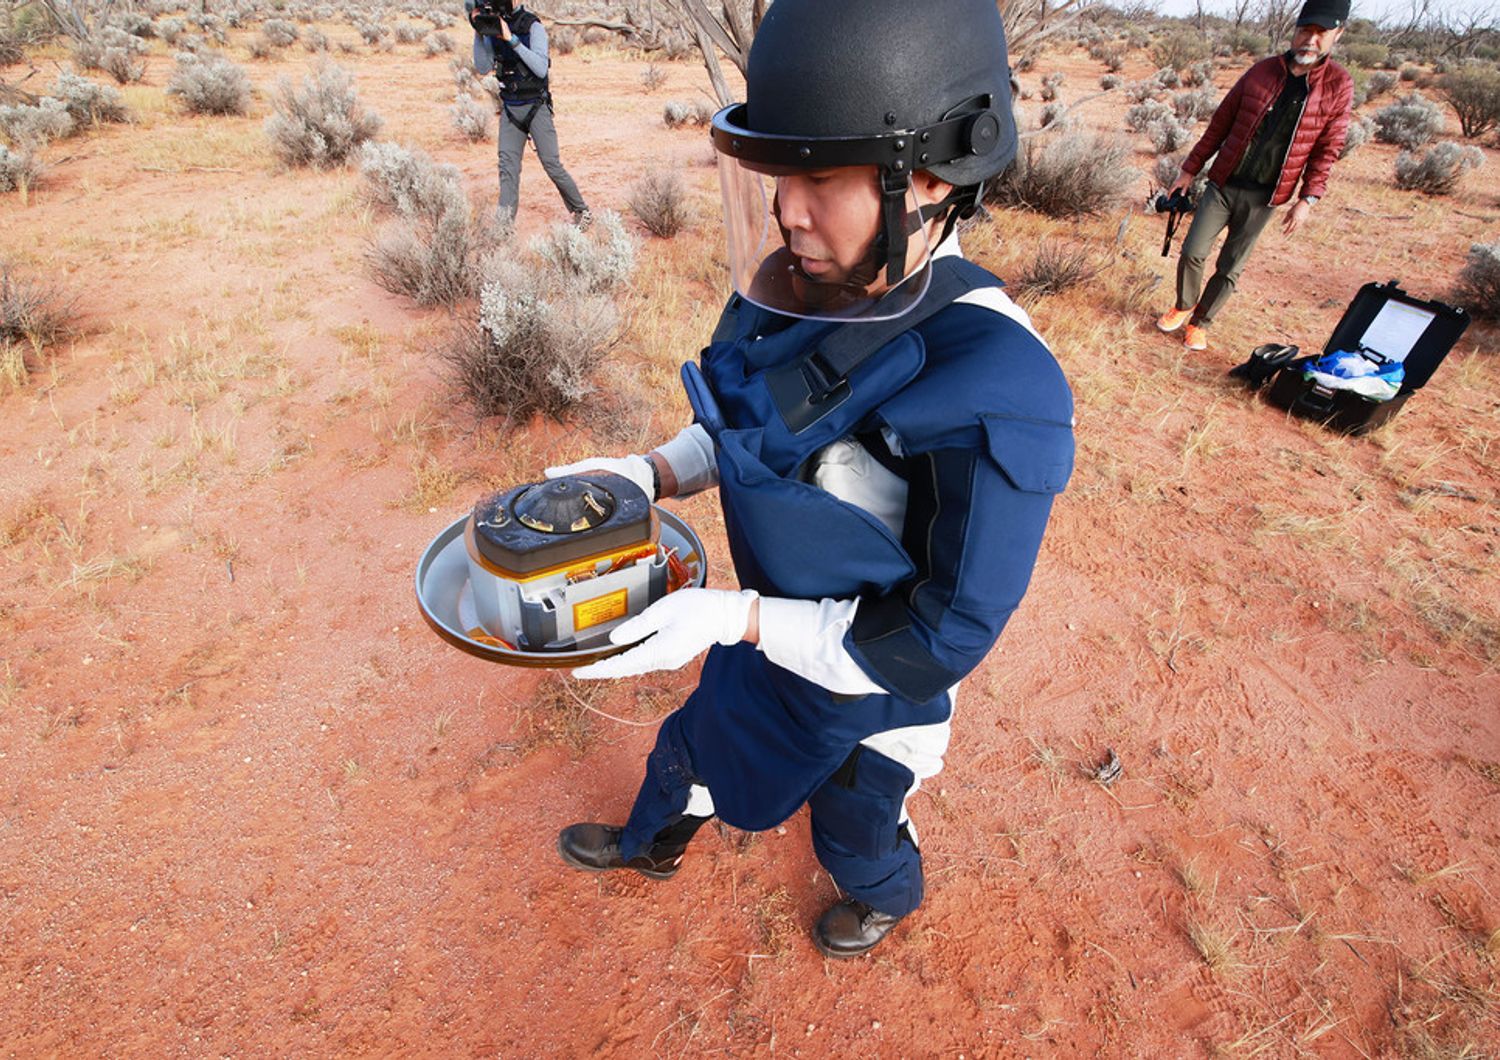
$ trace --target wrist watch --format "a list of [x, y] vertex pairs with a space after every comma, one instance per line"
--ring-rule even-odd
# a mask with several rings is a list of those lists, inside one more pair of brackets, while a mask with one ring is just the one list
[[1310, 206], [1315, 206], [1320, 199], [1316, 196], [1303, 196], [1300, 200]]

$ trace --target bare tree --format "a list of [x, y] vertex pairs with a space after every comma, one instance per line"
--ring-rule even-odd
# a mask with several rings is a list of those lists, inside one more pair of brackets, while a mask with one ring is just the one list
[[38, 0], [39, 5], [47, 14], [58, 30], [69, 37], [79, 41], [88, 40], [92, 35], [96, 26], [102, 23], [115, 7], [115, 0], [101, 0], [95, 4], [85, 0]]
[[1301, 0], [1264, 0], [1261, 9], [1262, 14], [1261, 22], [1271, 48], [1276, 49], [1284, 42], [1289, 41], [1293, 33], [1297, 16], [1301, 6]]
[[667, 0], [693, 30], [715, 93], [721, 106], [734, 102], [734, 96], [727, 84], [716, 54], [721, 51], [744, 76], [746, 72], [750, 46], [764, 16], [769, 0], [722, 0], [716, 13], [702, 0]]
[[996, 0], [1005, 28], [1008, 52], [1013, 61], [1018, 57], [1037, 50], [1041, 44], [1072, 24], [1086, 11], [1095, 5], [1095, 0]]
[[1433, 27], [1439, 39], [1440, 55], [1461, 59], [1470, 59], [1483, 44], [1493, 44], [1497, 33], [1495, 8], [1491, 5], [1468, 11], [1447, 11], [1435, 20]]

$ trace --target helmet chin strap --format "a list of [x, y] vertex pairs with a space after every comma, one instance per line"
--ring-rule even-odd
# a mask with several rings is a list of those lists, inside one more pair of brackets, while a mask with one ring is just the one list
[[[887, 287], [895, 287], [905, 278], [909, 238], [932, 220], [946, 213], [943, 230], [937, 244], [946, 239], [961, 218], [972, 213], [979, 201], [981, 185], [956, 186], [941, 200], [920, 206], [916, 211], [906, 210], [905, 199], [910, 187], [909, 178], [904, 174], [882, 174], [882, 228], [871, 241], [865, 253], [845, 280], [832, 282], [811, 276], [794, 263], [790, 268], [800, 280], [814, 289], [821, 288], [830, 291], [830, 299], [842, 293], [864, 293], [879, 277], [881, 269], [885, 269]], [[790, 249], [790, 232], [780, 221], [779, 198], [773, 196], [772, 207], [784, 245]]]

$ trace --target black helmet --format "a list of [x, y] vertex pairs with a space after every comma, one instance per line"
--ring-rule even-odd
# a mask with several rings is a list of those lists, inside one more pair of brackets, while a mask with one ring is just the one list
[[993, 0], [776, 0], [766, 12], [748, 56], [746, 102], [720, 110], [713, 122], [712, 139], [721, 157], [769, 172], [872, 164], [880, 167], [884, 222], [876, 244], [890, 283], [897, 282], [905, 265], [909, 223], [904, 203], [912, 172], [925, 170], [959, 189], [940, 206], [962, 212], [977, 204], [981, 182], [1003, 171], [1015, 156], [1017, 139], [1012, 116], [1008, 59], [1003, 24]]

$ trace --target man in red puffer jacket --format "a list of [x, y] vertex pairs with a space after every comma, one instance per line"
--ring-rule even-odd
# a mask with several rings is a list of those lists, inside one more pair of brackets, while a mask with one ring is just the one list
[[[1171, 333], [1185, 326], [1183, 344], [1190, 350], [1207, 349], [1206, 330], [1229, 297], [1256, 241], [1277, 206], [1290, 201], [1301, 179], [1300, 194], [1282, 224], [1286, 236], [1296, 233], [1324, 192], [1331, 168], [1343, 148], [1351, 113], [1353, 83], [1348, 71], [1328, 58], [1349, 17], [1349, 0], [1305, 0], [1289, 51], [1258, 62], [1235, 83], [1214, 113], [1206, 131], [1185, 160], [1170, 192], [1185, 191], [1212, 156], [1216, 156], [1180, 255], [1175, 307], [1157, 320], [1158, 329]], [[1205, 262], [1217, 237], [1227, 226], [1228, 234], [1206, 287], [1203, 281]]]

